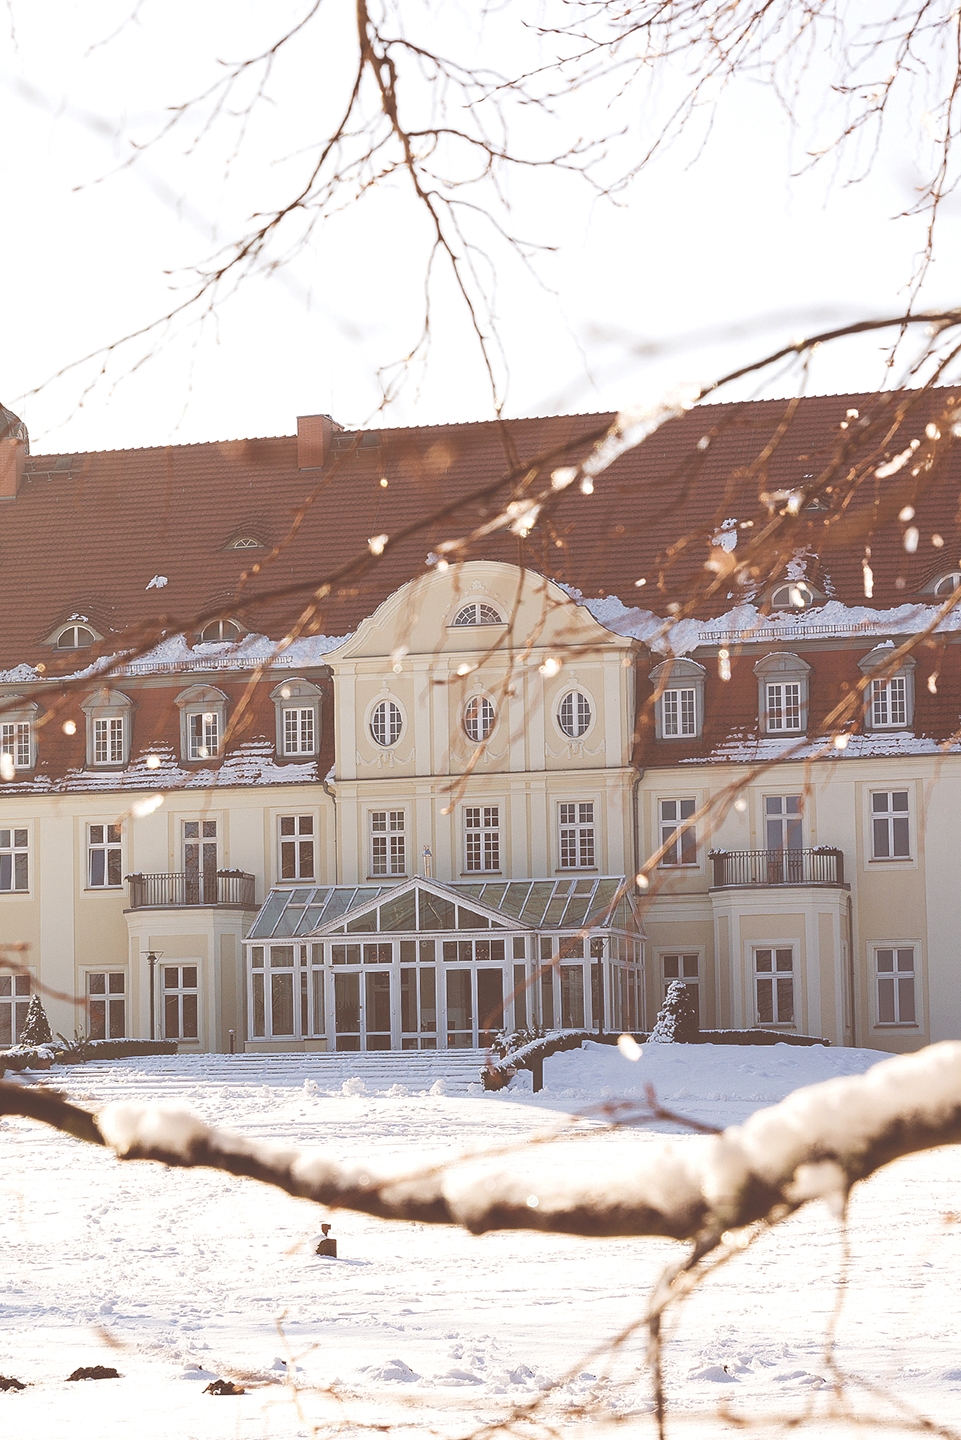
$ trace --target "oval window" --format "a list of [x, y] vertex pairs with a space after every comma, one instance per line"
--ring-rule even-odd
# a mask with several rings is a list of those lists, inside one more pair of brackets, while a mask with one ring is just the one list
[[240, 627], [233, 621], [226, 619], [220, 619], [209, 623], [202, 631], [199, 638], [201, 643], [217, 643], [237, 641], [240, 637]]
[[487, 739], [493, 729], [495, 720], [495, 710], [492, 701], [484, 696], [478, 696], [471, 699], [465, 707], [464, 720], [465, 731], [471, 740], [478, 743]]
[[83, 625], [72, 625], [65, 628], [57, 638], [57, 648], [64, 649], [73, 649], [82, 648], [92, 645], [95, 641], [95, 637], [92, 631]]
[[945, 597], [953, 593], [961, 582], [961, 572], [954, 571], [938, 580], [934, 588], [934, 595], [937, 597]]
[[403, 719], [400, 709], [393, 701], [385, 700], [376, 705], [371, 717], [370, 726], [371, 733], [377, 744], [385, 748], [394, 745], [400, 737], [403, 726]]
[[579, 691], [571, 691], [563, 697], [558, 710], [558, 722], [563, 733], [570, 738], [578, 738], [585, 734], [591, 723], [592, 713], [590, 703], [586, 695]]

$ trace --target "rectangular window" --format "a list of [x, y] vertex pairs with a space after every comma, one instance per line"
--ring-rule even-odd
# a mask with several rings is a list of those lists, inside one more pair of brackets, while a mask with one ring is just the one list
[[187, 718], [188, 728], [188, 759], [206, 759], [216, 756], [219, 750], [220, 738], [220, 717], [216, 711], [190, 713]]
[[595, 868], [596, 862], [594, 815], [594, 803], [590, 802], [563, 803], [559, 807], [560, 848], [560, 869]]
[[798, 795], [765, 796], [765, 832], [766, 848], [771, 851], [798, 850], [802, 848], [802, 797]]
[[910, 858], [909, 808], [907, 791], [873, 792], [871, 798], [872, 824], [872, 859], [889, 859]]
[[190, 965], [164, 965], [162, 969], [164, 1038], [169, 1039], [190, 1041], [198, 1039], [198, 1012], [199, 1002], [198, 967]]
[[91, 1040], [120, 1039], [125, 1038], [126, 1030], [125, 1001], [125, 974], [121, 972], [94, 972], [87, 975], [88, 1015], [88, 1033]]
[[801, 700], [801, 687], [799, 682], [769, 682], [766, 686], [766, 730], [770, 733], [796, 732], [802, 729]]
[[28, 891], [28, 832], [26, 828], [5, 829], [0, 829], [0, 892]]
[[119, 887], [122, 883], [121, 826], [110, 824], [88, 825], [88, 886], [94, 888]]
[[31, 764], [31, 739], [29, 722], [14, 722], [0, 724], [0, 754], [9, 755], [16, 769], [28, 769]]
[[406, 873], [405, 813], [400, 810], [371, 812], [371, 872], [372, 876], [387, 875], [402, 875]]
[[315, 711], [313, 706], [283, 709], [284, 755], [313, 755], [315, 751]]
[[695, 813], [697, 803], [692, 799], [668, 799], [659, 801], [660, 833], [660, 846], [666, 847], [659, 863], [663, 866], [676, 866], [695, 865], [697, 861], [696, 833], [693, 826], [689, 826], [678, 833], [679, 827]]
[[124, 759], [124, 717], [109, 717], [107, 718], [95, 718], [93, 724], [93, 760], [96, 765], [113, 764], [122, 764]]
[[916, 1025], [915, 980], [914, 947], [877, 948], [875, 952], [877, 985], [878, 1025]]
[[500, 870], [499, 840], [499, 806], [467, 806], [465, 810], [465, 870], [469, 871]]
[[31, 982], [29, 976], [23, 975], [0, 974], [0, 1047], [8, 1047], [16, 1043], [26, 1021], [31, 995]]
[[695, 954], [670, 954], [662, 956], [663, 974], [663, 987], [665, 996], [672, 983], [677, 980], [682, 980], [688, 987], [694, 1006], [694, 1010], [699, 1022], [699, 956]]
[[314, 823], [313, 815], [297, 815], [293, 816], [281, 816], [279, 820], [280, 844], [280, 880], [313, 879], [315, 874]]
[[887, 680], [873, 680], [871, 686], [871, 728], [904, 728], [908, 722], [907, 695], [907, 681], [905, 676], [897, 675]]
[[759, 948], [754, 951], [757, 1016], [758, 1024], [794, 1024], [793, 950], [789, 947], [777, 948]]
[[661, 698], [662, 714], [662, 735], [668, 737], [696, 736], [697, 731], [695, 693], [694, 688], [673, 688], [664, 690]]

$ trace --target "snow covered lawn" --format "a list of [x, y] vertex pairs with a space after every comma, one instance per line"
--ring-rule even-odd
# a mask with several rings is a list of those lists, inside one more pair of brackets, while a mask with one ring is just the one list
[[[681, 1247], [651, 1240], [592, 1241], [516, 1233], [483, 1236], [327, 1213], [251, 1182], [116, 1160], [24, 1120], [0, 1122], [0, 1184], [5, 1218], [0, 1241], [0, 1373], [29, 1383], [26, 1391], [0, 1393], [0, 1433], [22, 1440], [186, 1440], [213, 1437], [270, 1440], [385, 1422], [461, 1435], [562, 1382], [545, 1403], [545, 1419], [590, 1400], [608, 1414], [636, 1414], [635, 1434], [652, 1434], [642, 1331], [612, 1353], [609, 1339], [642, 1316], [650, 1284]], [[636, 1093], [651, 1079], [663, 1101], [696, 1118], [731, 1124], [805, 1083], [862, 1071], [881, 1057], [874, 1052], [828, 1049], [648, 1046], [635, 1066], [608, 1047], [591, 1046], [547, 1061], [544, 1093], [532, 1097], [521, 1076], [507, 1093], [464, 1097], [326, 1093], [312, 1080], [297, 1084], [288, 1063], [275, 1083], [254, 1083], [224, 1058], [131, 1061], [53, 1072], [49, 1078], [91, 1106], [130, 1096], [186, 1102], [205, 1119], [257, 1136], [330, 1150], [339, 1156], [422, 1164], [427, 1156], [518, 1144], [605, 1098]], [[666, 1375], [677, 1428], [701, 1435], [720, 1402], [741, 1413], [772, 1418], [754, 1433], [776, 1434], [775, 1417], [824, 1408], [829, 1395], [823, 1349], [841, 1262], [840, 1228], [823, 1207], [813, 1205], [712, 1277], [667, 1326]], [[856, 1193], [851, 1214], [852, 1275], [837, 1330], [839, 1365], [945, 1423], [961, 1416], [961, 1154], [951, 1149], [892, 1166]], [[670, 1127], [649, 1125], [599, 1138], [605, 1146], [643, 1146]], [[75, 1366], [115, 1365], [121, 1379], [67, 1384]], [[245, 1396], [216, 1398], [201, 1393], [212, 1376], [230, 1377], [248, 1388]], [[325, 1220], [332, 1220], [340, 1258], [317, 1258], [314, 1246]], [[860, 1414], [889, 1413], [882, 1399], [852, 1387], [851, 1402]], [[807, 1434], [842, 1433], [817, 1419]], [[564, 1428], [584, 1428], [573, 1409]], [[576, 1165], [580, 1141], [566, 1150]], [[729, 1428], [711, 1418], [710, 1434]]]

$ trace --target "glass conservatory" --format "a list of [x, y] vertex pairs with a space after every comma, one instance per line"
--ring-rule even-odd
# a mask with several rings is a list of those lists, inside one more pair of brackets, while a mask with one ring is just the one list
[[283, 1048], [284, 1044], [339, 1051], [468, 1048], [486, 1046], [494, 1032], [530, 1024], [606, 1030], [638, 1029], [642, 1018], [643, 936], [631, 888], [620, 878], [453, 883], [417, 878], [389, 886], [338, 885], [275, 889], [269, 894], [245, 940], [248, 1048]]

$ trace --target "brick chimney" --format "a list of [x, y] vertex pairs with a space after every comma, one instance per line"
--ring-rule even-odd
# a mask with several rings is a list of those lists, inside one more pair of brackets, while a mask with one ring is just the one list
[[0, 403], [0, 500], [16, 497], [23, 475], [26, 456], [29, 452], [29, 439], [26, 427], [16, 415]]
[[298, 468], [302, 470], [323, 468], [329, 455], [333, 432], [343, 429], [329, 415], [297, 416]]

